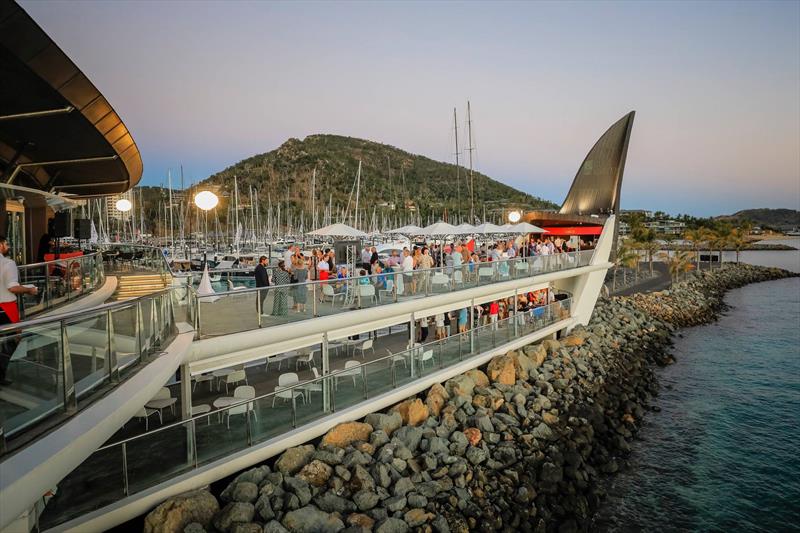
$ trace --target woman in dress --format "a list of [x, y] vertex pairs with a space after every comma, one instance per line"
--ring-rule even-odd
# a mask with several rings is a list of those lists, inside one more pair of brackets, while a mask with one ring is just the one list
[[292, 259], [292, 263], [295, 285], [293, 288], [294, 307], [297, 312], [305, 312], [305, 307], [307, 299], [307, 295], [308, 289], [305, 283], [308, 278], [308, 271], [305, 258], [298, 247]]
[[273, 283], [276, 287], [273, 289], [274, 293], [273, 316], [286, 316], [288, 313], [288, 286], [291, 282], [291, 273], [285, 267], [285, 262], [281, 259], [278, 263], [278, 267], [273, 274]]

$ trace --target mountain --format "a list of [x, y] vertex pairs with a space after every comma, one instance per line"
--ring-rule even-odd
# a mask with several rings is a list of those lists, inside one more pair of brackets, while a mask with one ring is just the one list
[[791, 209], [779, 209], [760, 208], [752, 209], [742, 210], [730, 215], [715, 217], [719, 220], [728, 220], [734, 222], [738, 222], [749, 221], [758, 226], [783, 230], [787, 230], [800, 227], [800, 211]]
[[[316, 207], [320, 217], [330, 201], [335, 215], [349, 203], [352, 216], [355, 200], [354, 182], [360, 160], [362, 165], [359, 208], [361, 220], [370, 220], [376, 207], [376, 216], [396, 217], [405, 220], [412, 209], [418, 210], [423, 224], [430, 218], [441, 218], [446, 207], [450, 221], [467, 218], [470, 210], [469, 171], [460, 166], [457, 181], [455, 165], [416, 155], [386, 144], [344, 136], [320, 134], [309, 136], [302, 140], [291, 138], [275, 150], [247, 158], [204, 180], [200, 186], [214, 186], [230, 193], [233, 188], [233, 176], [237, 177], [241, 202], [246, 200], [250, 186], [257, 191], [262, 208], [270, 197], [273, 206], [289, 204], [296, 217], [301, 210], [311, 213], [312, 172], [316, 169]], [[473, 172], [475, 214], [482, 219], [485, 207], [486, 214], [502, 215], [503, 208], [542, 209], [557, 208], [556, 204], [514, 189], [478, 172]]]

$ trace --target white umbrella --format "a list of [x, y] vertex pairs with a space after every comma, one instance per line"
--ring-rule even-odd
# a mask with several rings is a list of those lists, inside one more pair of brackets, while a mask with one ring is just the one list
[[425, 227], [421, 229], [418, 234], [425, 236], [438, 236], [453, 235], [457, 233], [457, 228], [451, 224], [444, 222], [440, 221]]
[[467, 223], [463, 223], [455, 227], [458, 235], [467, 235], [471, 234], [476, 233], [476, 228], [472, 225]]
[[310, 232], [309, 235], [333, 237], [345, 237], [358, 238], [367, 237], [368, 235], [364, 232], [342, 223], [335, 223]]
[[548, 231], [544, 229], [526, 222], [521, 222], [513, 225], [513, 233], [543, 233]]
[[407, 225], [396, 229], [385, 232], [391, 234], [395, 234], [414, 235], [418, 233], [422, 229], [418, 226], [414, 225]]
[[475, 232], [483, 234], [499, 234], [506, 233], [506, 230], [494, 224], [485, 222], [475, 227]]

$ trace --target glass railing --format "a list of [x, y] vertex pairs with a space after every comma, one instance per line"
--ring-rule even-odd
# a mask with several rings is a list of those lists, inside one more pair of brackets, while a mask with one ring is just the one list
[[570, 317], [571, 300], [566, 299], [435, 341], [417, 345], [398, 353], [391, 353], [373, 360], [328, 373], [318, 378], [283, 387], [279, 386], [269, 393], [242, 400], [227, 407], [171, 424], [100, 448], [60, 483], [57, 498], [60, 512], [41, 516], [44, 527], [53, 527], [72, 518], [114, 502], [121, 497], [136, 493], [206, 464], [270, 439], [278, 437], [296, 428], [314, 423], [331, 413], [364, 403], [387, 392], [403, 387], [435, 372], [452, 366]]
[[388, 270], [380, 274], [253, 288], [240, 287], [234, 290], [203, 296], [192, 290], [192, 318], [198, 338], [230, 334], [345, 312], [352, 310], [380, 306], [437, 294], [441, 294], [568, 269], [583, 267], [590, 265], [593, 249], [547, 256], [522, 257], [506, 260], [422, 269], [405, 272], [398, 270]]
[[30, 318], [72, 301], [99, 288], [105, 280], [102, 257], [100, 253], [94, 252], [88, 254], [50, 261], [19, 266], [19, 283], [25, 285], [34, 285], [39, 292], [35, 295], [23, 295], [18, 298], [21, 319]]
[[158, 273], [164, 275], [171, 274], [171, 269], [161, 248], [152, 246], [124, 243], [105, 243], [99, 245], [107, 273], [146, 272]]
[[88, 310], [26, 321], [0, 327], [0, 369], [2, 373], [0, 385], [0, 450], [8, 439], [42, 422], [60, 416], [70, 416], [96, 399], [93, 394], [106, 384], [117, 382], [144, 360], [170, 342], [177, 331], [173, 309], [173, 290], [163, 290], [140, 298], [108, 304]]

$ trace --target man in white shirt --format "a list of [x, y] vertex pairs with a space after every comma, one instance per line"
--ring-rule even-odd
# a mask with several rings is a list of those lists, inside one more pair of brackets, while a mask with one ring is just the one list
[[294, 246], [291, 244], [283, 254], [284, 268], [289, 271], [293, 270], [292, 269], [292, 258], [294, 254]]
[[[0, 325], [19, 322], [19, 310], [17, 304], [17, 295], [22, 294], [36, 295], [39, 291], [34, 287], [22, 287], [18, 281], [18, 271], [16, 263], [8, 257], [10, 246], [5, 236], [0, 235]], [[13, 341], [13, 336], [0, 344], [0, 384], [6, 384], [5, 373], [11, 357], [18, 343]]]
[[371, 253], [369, 247], [367, 246], [362, 250], [361, 255], [361, 263], [364, 265], [369, 265], [371, 257]]

